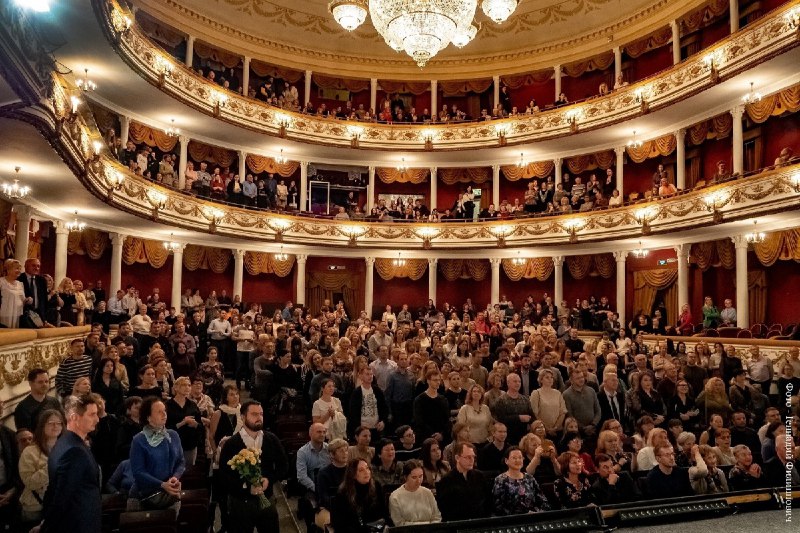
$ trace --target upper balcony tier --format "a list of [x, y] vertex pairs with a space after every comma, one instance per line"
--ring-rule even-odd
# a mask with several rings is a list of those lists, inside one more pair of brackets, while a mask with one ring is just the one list
[[718, 85], [773, 58], [783, 56], [799, 44], [800, 8], [797, 1], [788, 3], [703, 51], [657, 74], [603, 96], [530, 115], [524, 115], [498, 120], [442, 124], [381, 124], [330, 119], [287, 111], [225, 89], [198, 75], [154, 44], [132, 20], [131, 15], [113, 3], [95, 1], [94, 5], [107, 35], [120, 57], [143, 78], [177, 100], [203, 113], [236, 126], [298, 142], [337, 147], [353, 147], [383, 150], [426, 151], [431, 152], [489, 148], [555, 140], [625, 122], [634, 122], [691, 99], [698, 94], [711, 94]]

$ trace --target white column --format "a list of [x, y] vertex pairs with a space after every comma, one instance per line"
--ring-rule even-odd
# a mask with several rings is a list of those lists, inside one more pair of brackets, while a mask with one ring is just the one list
[[369, 166], [368, 182], [367, 187], [367, 199], [365, 212], [368, 216], [370, 214], [372, 209], [375, 205], [375, 174], [376, 168], [373, 166]]
[[246, 175], [247, 170], [246, 165], [246, 161], [247, 153], [242, 150], [238, 150], [238, 156], [239, 160], [238, 169], [239, 179], [240, 183], [244, 183]]
[[128, 116], [124, 115], [119, 115], [120, 125], [120, 137], [123, 147], [125, 147], [129, 136], [129, 132], [130, 120]]
[[624, 163], [625, 147], [615, 147], [616, 159], [616, 188], [618, 189], [620, 196], [624, 198], [623, 186], [624, 170]]
[[187, 35], [186, 49], [185, 62], [186, 66], [191, 69], [193, 64], [194, 46], [195, 37], [192, 35]]
[[234, 272], [232, 296], [238, 295], [242, 297], [243, 290], [244, 258], [246, 251], [239, 249], [233, 249], [234, 265]]
[[490, 258], [491, 272], [491, 285], [490, 302], [492, 305], [499, 302], [500, 296], [500, 276], [501, 258]]
[[552, 258], [554, 266], [554, 290], [553, 303], [557, 306], [561, 307], [561, 303], [564, 299], [563, 290], [563, 272], [564, 256], [555, 256]]
[[616, 261], [616, 308], [620, 324], [624, 326], [626, 323], [626, 259], [628, 252], [623, 250], [614, 252], [614, 256]]
[[188, 160], [188, 147], [189, 137], [181, 135], [179, 138], [180, 146], [178, 177], [178, 188], [181, 190], [185, 189], [185, 183], [186, 179], [185, 176]]
[[732, 238], [735, 245], [736, 263], [736, 300], [735, 305], [737, 317], [737, 321], [736, 325], [741, 328], [749, 328], [749, 300], [748, 277], [748, 263], [747, 265], [748, 244], [744, 235], [738, 235]]
[[555, 90], [555, 99], [557, 100], [561, 92], [562, 92], [561, 87], [561, 65], [556, 65], [554, 68]]
[[437, 271], [438, 258], [428, 258], [428, 291], [429, 299], [433, 300], [434, 304], [436, 303], [437, 285]]
[[[29, 239], [29, 230], [33, 212], [32, 208], [26, 205], [19, 204], [14, 206], [13, 210], [16, 214], [15, 258], [19, 261], [24, 264], [28, 257]], [[61, 280], [56, 280], [55, 282], [58, 286]]]
[[680, 129], [675, 132], [676, 144], [676, 186], [680, 191], [686, 188], [685, 137], [686, 133], [685, 129]]
[[243, 96], [247, 97], [249, 92], [250, 68], [251, 58], [246, 56], [243, 59], [243, 66], [242, 83], [241, 87]]
[[431, 93], [431, 113], [432, 121], [435, 122], [437, 121], [438, 113], [438, 80], [431, 80], [431, 85], [430, 89]]
[[373, 284], [375, 257], [365, 257], [366, 270], [365, 275], [365, 299], [364, 306], [368, 315], [372, 320], [373, 299], [374, 286]]
[[306, 264], [308, 256], [303, 254], [300, 254], [295, 256], [297, 270], [296, 275], [296, 292], [295, 303], [299, 306], [305, 304], [306, 290]]
[[622, 53], [621, 48], [618, 46], [613, 48], [614, 58], [614, 78], [615, 83], [622, 71]]
[[378, 78], [370, 78], [370, 107], [376, 115], [380, 112], [377, 108], [377, 100]]
[[493, 97], [494, 107], [495, 108], [499, 105], [500, 101], [500, 76], [496, 74], [493, 78], [493, 83], [494, 93]]
[[742, 120], [744, 112], [744, 106], [740, 105], [736, 105], [730, 112], [733, 118], [733, 171], [732, 169], [733, 174], [742, 174], [744, 170], [743, 149], [743, 129]]
[[122, 252], [122, 250], [126, 235], [118, 233], [111, 233], [112, 248], [109, 296], [116, 294], [116, 291], [121, 289]]
[[305, 83], [304, 104], [308, 104], [311, 99], [312, 71], [307, 69], [305, 72]]
[[730, 32], [734, 33], [739, 30], [739, 0], [730, 0], [730, 6], [729, 10], [730, 14]]
[[670, 25], [672, 34], [673, 60], [673, 64], [678, 64], [681, 60], [680, 30], [677, 20], [671, 20]]
[[[554, 164], [554, 187], [561, 183], [563, 178], [562, 162], [562, 158], [557, 158], [553, 160]], [[560, 302], [556, 302], [556, 306], [560, 304]]]
[[437, 175], [438, 167], [430, 167], [430, 209], [432, 210], [437, 207], [438, 201], [438, 173]]
[[500, 196], [500, 165], [496, 164], [492, 165], [492, 169], [493, 173], [492, 178], [492, 199], [495, 209], [499, 210], [499, 206], [501, 201]]
[[175, 307], [176, 311], [180, 310], [181, 299], [182, 295], [182, 281], [183, 259], [183, 255], [185, 244], [178, 244], [180, 245], [173, 250], [173, 258], [172, 281], [170, 306]]
[[55, 223], [56, 242], [55, 249], [55, 257], [54, 278], [56, 285], [67, 276], [68, 250], [68, 245], [69, 231], [61, 220]]
[[299, 210], [304, 211], [308, 210], [308, 169], [309, 161], [300, 160], [300, 168], [301, 172], [300, 179], [300, 185], [299, 192], [300, 190]]
[[688, 277], [689, 259], [691, 244], [681, 244], [674, 247], [675, 251], [676, 251], [678, 271], [678, 313], [679, 313], [684, 304], [690, 303], [689, 300]]

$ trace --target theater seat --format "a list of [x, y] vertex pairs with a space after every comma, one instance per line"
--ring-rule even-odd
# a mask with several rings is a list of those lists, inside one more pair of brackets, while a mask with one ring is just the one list
[[127, 512], [121, 514], [119, 521], [119, 533], [177, 533], [176, 513], [172, 510], [159, 510], [157, 511], [149, 511]]
[[739, 338], [751, 338], [754, 336], [753, 335], [750, 330], [742, 330], [737, 333], [736, 337]]
[[709, 337], [720, 337], [719, 333], [716, 329], [710, 328], [706, 330], [705, 329], [704, 336]]
[[728, 338], [736, 338], [741, 330], [741, 328], [735, 327], [722, 327], [717, 329], [717, 334], [718, 332], [719, 337]]

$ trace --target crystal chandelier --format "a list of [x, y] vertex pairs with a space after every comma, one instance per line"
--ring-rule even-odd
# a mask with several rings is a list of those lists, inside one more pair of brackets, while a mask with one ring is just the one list
[[646, 258], [649, 254], [649, 250], [646, 249], [642, 247], [642, 244], [640, 240], [639, 244], [639, 248], [632, 250], [631, 254], [632, 254], [634, 258], [641, 259]]
[[76, 209], [74, 220], [65, 224], [66, 228], [69, 232], [81, 232], [85, 229], [86, 225], [84, 222], [79, 221], [78, 216], [78, 212]]
[[408, 167], [405, 161], [405, 158], [401, 158], [401, 161], [396, 168], [399, 172], [404, 173], [408, 171]]
[[398, 256], [397, 258], [393, 260], [393, 266], [398, 267], [404, 267], [406, 264], [406, 260], [402, 258], [400, 253], [398, 251]]
[[19, 200], [27, 196], [30, 192], [30, 187], [19, 185], [19, 173], [22, 167], [16, 166], [15, 169], [15, 178], [13, 184], [3, 183], [2, 186], [3, 194], [11, 200]]
[[766, 237], [766, 234], [757, 230], [757, 222], [758, 221], [754, 220], [754, 227], [753, 225], [754, 230], [751, 232], [746, 234], [745, 237], [746, 242], [750, 244], [758, 244], [763, 243]]
[[273, 258], [277, 261], [284, 262], [288, 260], [288, 254], [286, 254], [283, 250], [283, 246], [281, 246], [280, 251], [279, 253], [275, 253]]
[[88, 74], [88, 68], [84, 70], [85, 74], [84, 78], [76, 80], [76, 86], [85, 92], [93, 91], [97, 88], [97, 84], [93, 81], [89, 79]]
[[516, 256], [512, 259], [512, 264], [516, 266], [521, 266], [526, 264], [527, 263], [527, 259], [522, 257], [520, 252], [518, 251]]
[[277, 164], [282, 165], [286, 163], [287, 161], [286, 157], [284, 155], [284, 151], [282, 147], [280, 150], [280, 154], [276, 157], [274, 159], [276, 163]]
[[171, 233], [170, 236], [170, 240], [168, 241], [163, 242], [163, 245], [167, 252], [174, 252], [179, 249], [181, 245], [173, 240], [175, 234]]
[[175, 120], [171, 118], [171, 124], [165, 131], [166, 135], [170, 137], [176, 137], [180, 135], [180, 129], [178, 129], [175, 125]]
[[[451, 43], [462, 48], [474, 38], [479, 28], [473, 21], [479, 0], [332, 0], [328, 5], [329, 10], [337, 22], [348, 31], [353, 31], [365, 21], [368, 11], [376, 29], [390, 47], [397, 51], [405, 51], [420, 67], [424, 67], [429, 60]], [[516, 8], [519, 0], [482, 0], [482, 9], [487, 16], [497, 23], [505, 21]]]
[[762, 100], [762, 95], [754, 89], [754, 83], [750, 81], [750, 89], [749, 93], [742, 97], [743, 103], [748, 105], [757, 103]]
[[636, 130], [633, 130], [633, 139], [628, 142], [627, 145], [630, 148], [637, 149], [642, 147], [643, 146], [643, 142], [639, 140], [637, 140], [636, 135]]

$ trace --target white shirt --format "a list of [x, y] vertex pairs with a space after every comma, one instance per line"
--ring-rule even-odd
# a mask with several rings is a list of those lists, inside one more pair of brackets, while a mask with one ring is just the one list
[[263, 443], [263, 431], [258, 431], [255, 438], [251, 437], [245, 428], [242, 428], [239, 433], [245, 445], [249, 449], [254, 449], [261, 450]]

